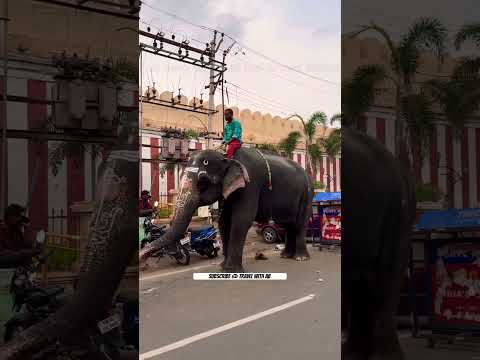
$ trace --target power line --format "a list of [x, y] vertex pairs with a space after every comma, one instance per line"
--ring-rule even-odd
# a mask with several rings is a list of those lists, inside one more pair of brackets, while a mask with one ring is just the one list
[[227, 34], [224, 35], [229, 38], [233, 41], [235, 41], [244, 48], [257, 55], [258, 56], [263, 58], [284, 68], [310, 78], [326, 83], [337, 86], [341, 86], [338, 83], [310, 74], [298, 69], [296, 69], [288, 65], [282, 63], [247, 46], [241, 42]]
[[313, 86], [298, 82], [294, 80], [290, 79], [272, 71], [273, 70], [268, 70], [256, 64], [252, 63], [241, 57], [240, 56], [239, 60], [245, 62], [245, 63], [255, 67], [262, 71], [266, 73], [269, 73], [273, 75], [278, 78], [285, 80], [291, 83], [300, 87], [309, 88], [316, 91], [322, 91], [322, 90]]
[[[255, 106], [255, 107], [267, 109], [273, 112], [277, 112], [282, 114], [285, 115], [290, 115], [283, 109], [279, 108], [268, 103], [258, 100], [252, 98], [244, 94], [238, 94], [238, 93], [234, 96], [241, 100], [249, 103]], [[226, 88], [230, 90], [231, 92], [232, 88], [226, 87]]]
[[315, 80], [330, 84], [331, 85], [340, 86], [340, 84], [327, 79], [321, 78], [317, 76], [307, 73], [303, 71], [282, 63], [246, 45], [229, 35], [224, 32], [205, 26], [194, 23], [184, 18], [164, 10], [159, 9], [152, 6], [144, 2], [141, 2], [145, 5], [151, 9], [167, 15], [177, 19], [188, 24], [204, 30], [213, 31], [217, 31], [222, 33], [228, 38], [233, 41], [234, 41], [244, 48], [257, 55], [290, 71], [297, 73]]
[[142, 5], [143, 5], [153, 10], [174, 18], [190, 25], [204, 30], [211, 31], [216, 31], [215, 29], [205, 26], [194, 23], [184, 18], [172, 13], [152, 6], [144, 1], [142, 1]]
[[288, 105], [281, 103], [263, 96], [258, 94], [252, 91], [239, 86], [239, 85], [233, 83], [226, 80], [225, 79], [225, 83], [233, 86], [244, 92], [251, 94], [255, 96], [263, 99], [273, 104], [277, 104], [284, 108], [288, 110], [292, 110]]
[[[172, 35], [175, 35], [175, 32], [173, 31], [168, 30], [164, 30], [161, 28], [145, 21], [143, 20], [141, 20], [139, 21], [148, 27], [153, 28], [158, 31], [156, 32], [162, 33], [160, 32], [168, 33]], [[205, 44], [205, 41], [203, 41], [196, 39], [192, 37], [187, 36], [187, 34], [183, 32], [181, 32], [181, 35], [188, 39], [203, 45]]]

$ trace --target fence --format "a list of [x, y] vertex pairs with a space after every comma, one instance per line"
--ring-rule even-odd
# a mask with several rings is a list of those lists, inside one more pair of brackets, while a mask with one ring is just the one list
[[56, 209], [52, 208], [48, 218], [48, 222], [49, 228], [47, 234], [45, 247], [50, 254], [44, 272], [48, 271], [55, 272], [69, 272], [74, 271], [75, 265], [79, 259], [81, 242], [86, 240], [80, 237], [80, 222], [78, 217], [63, 209]]
[[66, 211], [64, 208], [58, 209], [52, 208], [50, 213], [48, 217], [48, 228], [49, 232], [60, 234], [64, 234], [77, 235], [80, 233], [80, 222], [78, 216], [72, 215], [70, 211]]
[[57, 272], [70, 272], [74, 271], [75, 264], [79, 261], [81, 242], [86, 240], [77, 235], [58, 234], [52, 233], [47, 233], [45, 246], [50, 255], [47, 262], [48, 271]]

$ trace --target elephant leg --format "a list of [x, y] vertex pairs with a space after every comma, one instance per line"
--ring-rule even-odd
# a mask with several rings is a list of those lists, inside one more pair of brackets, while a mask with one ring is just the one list
[[311, 201], [307, 200], [310, 198], [307, 191], [303, 196], [298, 208], [299, 212], [297, 216], [297, 220], [295, 230], [295, 254], [293, 258], [298, 261], [302, 261], [307, 260], [310, 258], [309, 254], [307, 250], [305, 237], [306, 235], [306, 229], [311, 212]]
[[222, 269], [224, 267], [228, 252], [230, 234], [231, 222], [231, 210], [229, 204], [224, 202], [221, 214], [219, 220], [219, 229], [221, 237], [222, 243], [222, 247], [224, 259], [220, 265]]
[[405, 274], [407, 268], [409, 248], [409, 235], [408, 230], [410, 225], [408, 221], [408, 214], [400, 212], [400, 216], [390, 217], [386, 222], [384, 235], [386, 243], [395, 245], [386, 251], [385, 258], [397, 258], [397, 261], [393, 262], [383, 261], [380, 274], [388, 271], [388, 278], [380, 278], [379, 284], [383, 284], [381, 296], [377, 302], [374, 326], [373, 329], [373, 340], [372, 359], [401, 360], [405, 358], [399, 342], [395, 318], [398, 308], [400, 296], [402, 280]]
[[399, 342], [394, 314], [389, 311], [378, 313], [375, 317], [375, 322], [373, 330], [373, 347], [371, 359], [400, 360], [404, 360], [405, 357]]
[[379, 303], [376, 307], [376, 313], [374, 318], [373, 331], [373, 342], [372, 359], [401, 360], [405, 358], [399, 342], [395, 317], [397, 311], [400, 294], [401, 275], [403, 275], [403, 271], [399, 273], [393, 274], [392, 279], [387, 285], [388, 287], [379, 301]]
[[347, 275], [350, 279], [344, 282], [345, 286], [348, 293], [344, 295], [347, 301], [345, 310], [347, 317], [347, 332], [346, 341], [342, 349], [342, 358], [350, 360], [368, 360], [371, 354], [373, 343], [374, 309], [375, 309], [373, 293], [374, 287], [374, 283], [373, 274], [365, 268], [362, 272], [362, 268], [353, 267], [354, 273]]
[[303, 261], [308, 260], [310, 257], [306, 245], [305, 235], [306, 237], [306, 229], [305, 225], [303, 225], [296, 231], [295, 246], [295, 257], [294, 255], [295, 260], [299, 261]]
[[349, 322], [346, 340], [345, 344], [342, 347], [342, 358], [350, 360], [368, 360], [371, 353], [373, 319], [373, 317], [371, 306], [368, 305], [363, 302], [356, 302], [350, 306], [349, 316], [348, 320]]
[[243, 250], [246, 236], [255, 218], [258, 207], [258, 197], [251, 193], [244, 192], [241, 196], [237, 196], [235, 200], [232, 201], [232, 207], [230, 219], [231, 223], [230, 230], [230, 235], [228, 241], [228, 251], [224, 268], [228, 272], [245, 272], [242, 264], [243, 256]]
[[295, 256], [296, 232], [294, 226], [288, 226], [290, 227], [286, 227], [286, 232], [285, 247], [282, 251], [280, 256], [283, 258], [292, 258]]

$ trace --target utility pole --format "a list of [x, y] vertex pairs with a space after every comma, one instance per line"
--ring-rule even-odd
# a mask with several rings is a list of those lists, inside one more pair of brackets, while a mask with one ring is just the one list
[[7, 159], [6, 155], [7, 151], [7, 103], [8, 55], [7, 41], [8, 35], [8, 0], [4, 0], [0, 9], [0, 20], [3, 24], [3, 35], [0, 39], [3, 43], [2, 49], [3, 67], [3, 86], [2, 109], [2, 139], [1, 143], [2, 149], [1, 154], [0, 189], [0, 215], [3, 216], [7, 203], [7, 196], [6, 187], [8, 178], [6, 165]]
[[[212, 68], [210, 71], [209, 95], [209, 105], [208, 126], [207, 148], [210, 149], [212, 148], [211, 134], [213, 125], [213, 112], [215, 109], [214, 103], [215, 85], [215, 73]], [[213, 39], [210, 45], [209, 62], [212, 63], [215, 59], [215, 54], [217, 50], [216, 42], [217, 32], [215, 29]]]

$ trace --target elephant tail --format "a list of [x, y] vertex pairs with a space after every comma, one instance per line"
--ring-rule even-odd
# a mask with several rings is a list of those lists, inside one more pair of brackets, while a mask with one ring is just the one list
[[307, 222], [312, 208], [311, 204], [312, 204], [313, 195], [314, 195], [312, 187], [310, 184], [309, 179], [306, 180], [308, 185], [304, 191], [303, 191], [299, 201], [297, 215], [296, 224], [301, 225], [305, 225]]

